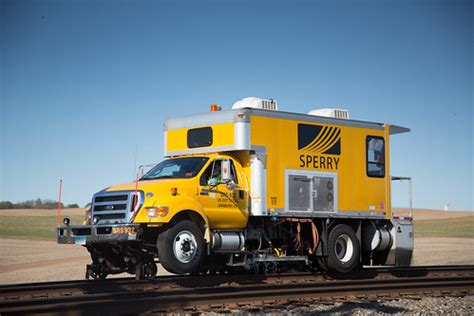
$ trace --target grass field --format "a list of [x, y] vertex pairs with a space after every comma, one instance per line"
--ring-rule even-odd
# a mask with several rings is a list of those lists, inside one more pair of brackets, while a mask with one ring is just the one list
[[474, 215], [469, 217], [451, 218], [446, 219], [430, 220], [419, 220], [414, 222], [415, 239], [418, 237], [441, 237], [464, 238], [474, 238]]
[[[10, 236], [28, 237], [35, 238], [35, 237], [56, 239], [57, 216], [48, 215], [46, 216], [0, 216], [0, 235], [5, 237]], [[461, 217], [438, 219], [415, 220], [414, 225], [415, 237], [435, 237], [468, 238], [474, 238], [474, 216]], [[72, 225], [82, 224], [83, 219], [83, 215], [67, 215], [71, 220]]]
[[[57, 216], [30, 216], [32, 217], [23, 216], [14, 217], [8, 216], [2, 216], [0, 219], [0, 236], [18, 237], [47, 238], [56, 239]], [[71, 225], [82, 224], [84, 216], [76, 215], [68, 216], [71, 220]]]

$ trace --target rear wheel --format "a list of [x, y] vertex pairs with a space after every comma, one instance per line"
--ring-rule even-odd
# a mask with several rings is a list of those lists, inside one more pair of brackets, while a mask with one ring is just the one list
[[184, 220], [177, 223], [158, 236], [157, 244], [159, 260], [165, 269], [173, 273], [180, 274], [194, 273], [198, 272], [205, 257], [203, 233], [197, 224], [189, 220]]
[[326, 260], [327, 268], [331, 271], [345, 273], [352, 271], [359, 265], [360, 257], [360, 245], [354, 231], [350, 226], [343, 224], [339, 224], [329, 233], [328, 252], [328, 256]]

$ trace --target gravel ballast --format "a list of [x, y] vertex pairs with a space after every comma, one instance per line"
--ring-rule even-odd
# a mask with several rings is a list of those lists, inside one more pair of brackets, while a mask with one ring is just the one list
[[386, 314], [399, 315], [474, 315], [474, 296], [466, 296], [464, 297], [426, 297], [419, 299], [403, 299], [350, 301], [331, 303], [305, 303], [291, 304], [287, 306], [273, 308], [269, 307], [259, 308], [243, 308], [239, 310], [232, 310], [224, 312], [236, 315], [261, 314], [263, 313], [277, 315], [287, 314], [310, 315], [316, 314], [321, 315], [382, 315]]

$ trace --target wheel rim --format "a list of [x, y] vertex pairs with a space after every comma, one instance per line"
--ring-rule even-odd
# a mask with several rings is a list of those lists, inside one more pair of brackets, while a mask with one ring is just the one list
[[184, 263], [188, 263], [192, 261], [196, 255], [197, 251], [197, 244], [195, 236], [191, 232], [187, 231], [180, 231], [176, 236], [174, 240], [173, 250], [176, 258], [179, 262]]
[[354, 250], [354, 246], [352, 241], [350, 237], [346, 234], [341, 234], [337, 239], [335, 243], [335, 253], [338, 260], [343, 263], [348, 263], [346, 262], [350, 261], [353, 256]]

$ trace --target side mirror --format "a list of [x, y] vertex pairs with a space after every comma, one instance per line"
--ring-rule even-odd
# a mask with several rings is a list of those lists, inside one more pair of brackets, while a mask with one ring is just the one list
[[221, 171], [221, 178], [222, 182], [226, 183], [230, 181], [231, 179], [230, 171], [230, 167], [231, 165], [230, 160], [222, 160]]
[[233, 190], [235, 187], [235, 182], [233, 180], [229, 180], [226, 185], [226, 188], [229, 190]]
[[211, 186], [215, 186], [219, 184], [219, 181], [217, 179], [213, 178], [211, 178], [210, 180], [209, 178], [208, 185]]

